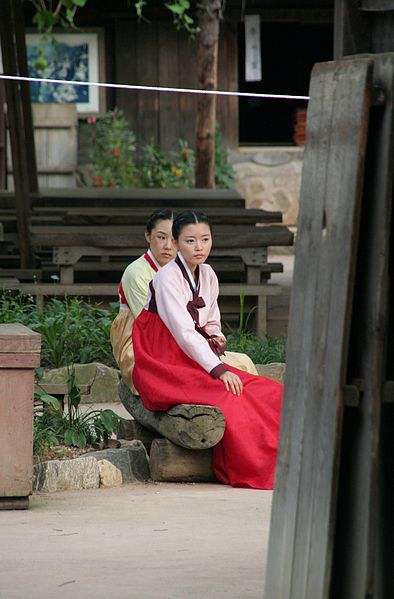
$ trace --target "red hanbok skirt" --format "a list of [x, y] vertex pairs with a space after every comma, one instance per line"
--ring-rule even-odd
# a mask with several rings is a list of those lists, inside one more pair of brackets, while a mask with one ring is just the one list
[[234, 487], [247, 487], [259, 489], [273, 489], [274, 477], [279, 433], [282, 393], [282, 384], [264, 377], [253, 375], [229, 366], [228, 369], [237, 374], [243, 382], [243, 393], [239, 396], [233, 395], [231, 391], [227, 391], [222, 381], [214, 378], [197, 363], [184, 353], [158, 315], [143, 309], [134, 323], [132, 334], [135, 359], [133, 375], [133, 383], [138, 390], [143, 404], [147, 409], [156, 411], [169, 409], [172, 405], [185, 404], [213, 405], [219, 407], [225, 416], [226, 428], [223, 438], [213, 449], [213, 469], [218, 480]]

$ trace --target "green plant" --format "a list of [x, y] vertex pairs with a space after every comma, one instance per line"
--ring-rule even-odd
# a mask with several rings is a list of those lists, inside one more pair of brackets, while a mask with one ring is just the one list
[[234, 351], [247, 354], [255, 364], [267, 364], [275, 362], [286, 362], [286, 339], [283, 337], [273, 337], [267, 336], [261, 338], [248, 331], [236, 331], [227, 335], [227, 347], [228, 351]]
[[72, 365], [68, 370], [67, 385], [68, 389], [67, 414], [63, 419], [64, 425], [63, 431], [64, 441], [66, 445], [72, 445], [83, 448], [88, 444], [96, 443], [102, 440], [107, 442], [109, 437], [112, 433], [117, 431], [121, 418], [110, 409], [102, 410], [98, 410], [88, 409], [82, 412], [80, 407], [81, 397], [80, 392], [75, 380], [75, 372]]
[[179, 140], [179, 149], [168, 153], [168, 155], [164, 154], [156, 144], [147, 144], [144, 148], [141, 167], [139, 184], [143, 187], [174, 188], [191, 188], [194, 184], [194, 170], [195, 160], [193, 151], [184, 140]]
[[247, 329], [249, 320], [255, 311], [256, 307], [252, 308], [245, 317], [245, 294], [241, 291], [239, 299], [239, 321], [238, 328], [234, 331], [227, 323], [227, 328], [231, 331], [227, 336], [227, 347], [228, 351], [233, 351], [247, 354], [255, 364], [266, 364], [276, 362], [286, 362], [286, 337], [273, 337], [269, 336], [259, 337]]
[[230, 188], [234, 187], [234, 182], [235, 172], [233, 167], [229, 161], [226, 149], [223, 146], [223, 142], [220, 127], [218, 122], [216, 122], [215, 131], [215, 183], [217, 188]]
[[[110, 339], [110, 328], [117, 311], [104, 309], [86, 302], [77, 297], [60, 299], [54, 298], [47, 302], [44, 311], [39, 311], [32, 297], [4, 290], [0, 295], [0, 322], [19, 322], [40, 333], [42, 337], [41, 362], [44, 366], [58, 367], [75, 363], [83, 363], [98, 361], [111, 366], [115, 366]], [[114, 303], [113, 308], [118, 305]]]
[[[171, 2], [164, 2], [164, 6], [171, 12], [174, 24], [177, 29], [183, 28], [190, 33], [192, 37], [201, 30], [199, 27], [195, 25], [195, 21], [190, 15], [188, 11], [190, 10], [190, 4], [189, 0], [174, 0]], [[149, 3], [145, 0], [129, 0], [129, 4], [133, 4], [139, 19], [145, 19], [143, 15], [143, 7]]]
[[34, 407], [33, 430], [33, 455], [39, 455], [47, 448], [59, 444], [59, 439], [61, 432], [58, 425], [58, 419], [54, 418], [54, 414], [58, 414], [61, 410], [60, 402], [54, 397], [41, 390], [37, 390], [34, 394]]
[[0, 323], [20, 322], [22, 324], [31, 323], [33, 326], [38, 320], [38, 311], [32, 295], [26, 295], [19, 293], [15, 293], [9, 290], [0, 291]]
[[34, 5], [36, 12], [33, 18], [33, 22], [41, 33], [52, 33], [54, 27], [60, 26], [66, 30], [70, 28], [75, 28], [74, 21], [74, 17], [77, 9], [82, 7], [86, 4], [87, 0], [57, 0], [57, 2], [50, 0], [29, 0]]
[[35, 455], [39, 454], [45, 449], [61, 443], [66, 445], [84, 448], [88, 445], [96, 444], [102, 441], [107, 442], [111, 434], [117, 432], [121, 418], [110, 409], [96, 410], [89, 408], [82, 410], [81, 405], [81, 395], [75, 380], [75, 373], [73, 365], [68, 368], [67, 385], [68, 390], [66, 412], [64, 412], [60, 402], [54, 397], [39, 389], [35, 393], [34, 424], [34, 439], [33, 446]]
[[136, 148], [134, 133], [130, 129], [121, 109], [115, 107], [99, 119], [89, 118], [87, 124], [90, 140], [90, 158], [93, 164], [92, 183], [94, 187], [135, 187], [138, 183], [137, 171], [133, 155]]

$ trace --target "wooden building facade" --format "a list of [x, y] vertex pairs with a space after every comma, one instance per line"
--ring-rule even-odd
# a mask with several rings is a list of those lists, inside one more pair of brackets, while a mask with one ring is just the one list
[[[307, 94], [310, 72], [314, 63], [333, 58], [333, 0], [305, 0], [301, 3], [294, 0], [229, 0], [226, 4], [220, 32], [218, 75], [218, 90]], [[77, 12], [76, 22], [81, 31], [100, 31], [100, 78], [106, 81], [124, 84], [154, 85], [197, 89], [196, 42], [184, 31], [177, 31], [161, 1], [155, 0], [146, 4], [146, 20], [138, 21], [133, 8], [124, 0], [96, 0]], [[194, 147], [196, 96], [189, 94], [177, 94], [108, 89], [100, 109], [117, 106], [123, 110], [137, 139], [137, 146], [155, 142], [164, 150], [177, 148], [181, 138]], [[217, 104], [217, 115], [225, 147], [235, 149], [240, 145], [294, 145], [293, 132], [297, 109], [305, 107], [305, 102], [276, 101], [231, 97], [219, 97]], [[245, 82], [244, 17], [248, 14], [259, 14], [261, 25], [262, 80], [255, 82]], [[32, 8], [25, 2], [25, 26], [32, 28]]]

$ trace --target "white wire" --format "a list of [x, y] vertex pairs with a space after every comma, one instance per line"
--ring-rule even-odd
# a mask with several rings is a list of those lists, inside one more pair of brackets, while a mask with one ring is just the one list
[[273, 94], [233, 91], [213, 90], [201, 90], [190, 88], [167, 87], [159, 86], [138, 85], [130, 84], [120, 84], [96, 82], [84, 81], [75, 81], [56, 79], [32, 77], [26, 77], [14, 75], [8, 75], [0, 74], [0, 79], [19, 81], [69, 85], [90, 86], [105, 88], [112, 88], [128, 90], [143, 91], [182, 93], [209, 95], [259, 98], [270, 99], [301, 100], [308, 101], [310, 96], [302, 96], [287, 94]]

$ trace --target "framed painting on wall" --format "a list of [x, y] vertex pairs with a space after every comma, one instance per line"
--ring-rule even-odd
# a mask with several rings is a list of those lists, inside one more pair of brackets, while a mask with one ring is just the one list
[[[102, 34], [99, 30], [91, 31], [86, 32], [70, 33], [54, 33], [52, 39], [46, 39], [36, 33], [27, 33], [26, 38], [28, 64], [30, 76], [39, 78], [94, 82], [104, 81], [104, 68]], [[32, 103], [56, 103], [60, 104], [71, 103], [76, 104], [78, 113], [84, 116], [105, 112], [105, 96], [104, 89], [87, 85], [58, 84], [42, 82], [31, 82]]]

